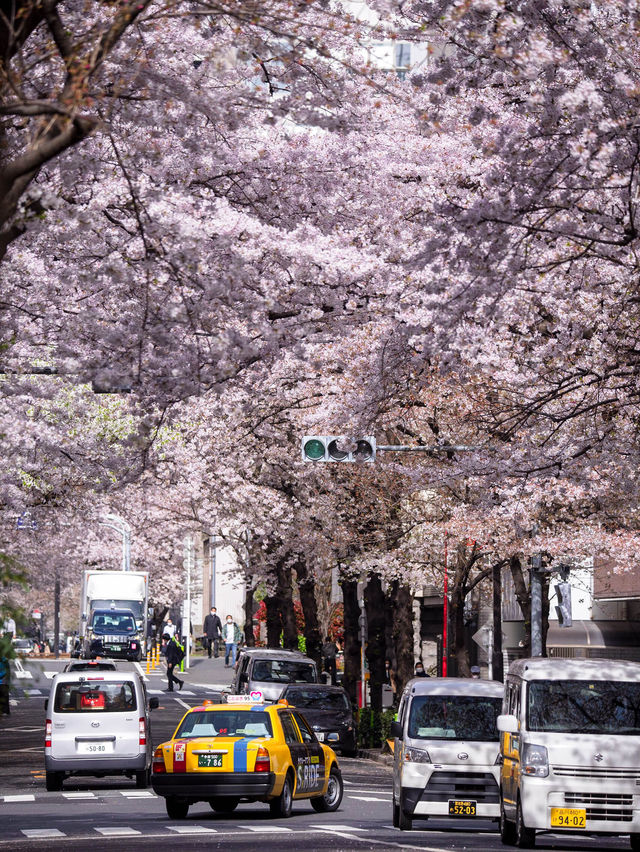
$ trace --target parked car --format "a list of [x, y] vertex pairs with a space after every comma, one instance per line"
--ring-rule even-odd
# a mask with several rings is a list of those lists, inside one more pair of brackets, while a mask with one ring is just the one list
[[354, 756], [356, 752], [356, 732], [352, 706], [347, 693], [342, 687], [319, 684], [290, 684], [283, 690], [281, 698], [286, 700], [290, 705], [300, 709], [307, 720], [311, 725], [319, 741], [325, 742], [345, 756]]
[[305, 798], [317, 812], [336, 811], [342, 801], [343, 783], [336, 756], [332, 749], [318, 741], [301, 713], [282, 704], [256, 703], [240, 696], [229, 696], [228, 703], [216, 705], [205, 703], [189, 710], [182, 718], [172, 738], [155, 749], [151, 781], [154, 792], [165, 798], [167, 813], [170, 819], [186, 819], [190, 805], [204, 800], [217, 813], [232, 813], [240, 801], [259, 801], [268, 803], [273, 816], [285, 818], [290, 816], [293, 802]]
[[298, 651], [289, 651], [280, 649], [256, 648], [245, 648], [240, 652], [231, 689], [234, 694], [261, 695], [268, 701], [276, 701], [280, 698], [283, 688], [290, 683], [318, 683], [319, 678], [315, 662]]
[[399, 704], [398, 719], [391, 724], [391, 734], [394, 738], [393, 825], [403, 830], [411, 830], [415, 819], [462, 817], [469, 819], [499, 819], [499, 784], [500, 780], [498, 718], [502, 706], [503, 684], [492, 681], [460, 678], [414, 678], [405, 685]]
[[33, 640], [26, 638], [14, 638], [12, 642], [15, 653], [20, 656], [32, 656], [37, 653], [37, 648]]
[[143, 680], [139, 673], [102, 670], [93, 672], [71, 671], [58, 674], [53, 679], [49, 698], [46, 702], [45, 754], [46, 790], [61, 790], [65, 777], [78, 775], [91, 776], [124, 775], [135, 778], [137, 787], [142, 788], [148, 785], [152, 754], [149, 710], [159, 707], [157, 696], [148, 701]]

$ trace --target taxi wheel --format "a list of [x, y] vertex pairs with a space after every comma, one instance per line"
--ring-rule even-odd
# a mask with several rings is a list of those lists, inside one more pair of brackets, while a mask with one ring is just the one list
[[342, 800], [343, 794], [343, 783], [341, 774], [337, 768], [333, 766], [330, 771], [327, 790], [324, 796], [311, 798], [311, 804], [315, 811], [320, 812], [332, 812], [337, 810]]
[[60, 772], [51, 772], [47, 771], [45, 781], [46, 791], [58, 791], [62, 789], [63, 784], [64, 774]]
[[276, 817], [287, 818], [291, 815], [293, 798], [293, 782], [291, 773], [287, 773], [281, 794], [274, 800], [269, 803], [271, 815]]
[[189, 808], [188, 802], [182, 799], [175, 797], [166, 797], [166, 808], [169, 819], [185, 819], [187, 816]]
[[216, 797], [209, 800], [210, 807], [217, 813], [231, 813], [236, 809], [239, 803], [239, 799], [230, 797]]

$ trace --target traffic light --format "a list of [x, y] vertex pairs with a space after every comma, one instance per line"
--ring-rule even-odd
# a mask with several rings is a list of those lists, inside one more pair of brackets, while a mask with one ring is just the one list
[[559, 626], [564, 627], [572, 627], [571, 586], [569, 582], [562, 582], [555, 585], [555, 589], [557, 596], [558, 602], [555, 608], [557, 614]]
[[376, 446], [375, 438], [371, 436], [353, 438], [345, 436], [302, 436], [302, 460], [313, 462], [331, 461], [342, 462], [375, 462]]

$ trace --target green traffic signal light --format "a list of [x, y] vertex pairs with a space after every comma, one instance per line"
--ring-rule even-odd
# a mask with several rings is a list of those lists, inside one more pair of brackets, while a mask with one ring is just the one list
[[316, 461], [324, 458], [325, 454], [325, 448], [324, 443], [320, 440], [314, 438], [305, 442], [303, 449], [305, 457], [311, 460]]

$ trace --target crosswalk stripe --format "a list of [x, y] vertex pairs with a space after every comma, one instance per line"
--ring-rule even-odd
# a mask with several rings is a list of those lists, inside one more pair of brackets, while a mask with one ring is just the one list
[[105, 836], [126, 836], [141, 835], [140, 831], [132, 828], [122, 826], [124, 827], [95, 827], [94, 830], [99, 833]]
[[158, 798], [153, 792], [146, 790], [131, 790], [129, 791], [120, 791], [120, 795], [124, 797], [133, 799], [140, 798]]
[[246, 826], [238, 826], [238, 828], [258, 833], [264, 832], [267, 833], [291, 833], [293, 829], [284, 827], [276, 826], [252, 826], [248, 825]]
[[48, 829], [21, 829], [21, 833], [25, 835], [26, 837], [35, 839], [38, 838], [48, 838], [61, 837], [68, 836], [58, 829], [54, 828]]
[[309, 827], [313, 828], [331, 831], [368, 832], [368, 829], [352, 826], [340, 824], [328, 824], [316, 825], [312, 825]]
[[95, 798], [95, 793], [88, 791], [79, 791], [77, 792], [63, 792], [62, 794], [64, 798], [71, 799], [82, 799]]
[[35, 802], [35, 795], [31, 794], [26, 794], [24, 795], [6, 795], [2, 797], [5, 803]]
[[179, 834], [200, 834], [217, 833], [217, 829], [215, 829], [197, 825], [181, 825], [175, 826], [166, 826], [166, 828]]

